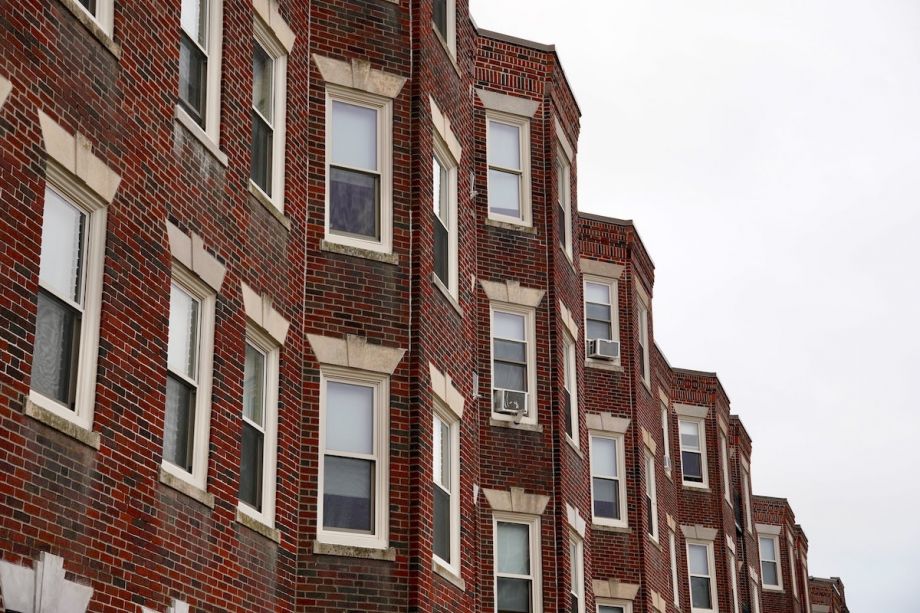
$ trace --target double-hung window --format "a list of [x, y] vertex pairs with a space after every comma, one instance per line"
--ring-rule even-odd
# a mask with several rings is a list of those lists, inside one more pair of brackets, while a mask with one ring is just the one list
[[645, 457], [645, 494], [646, 510], [648, 517], [647, 531], [650, 537], [657, 542], [658, 540], [658, 517], [655, 466], [654, 456], [646, 452]]
[[680, 602], [680, 591], [679, 574], [677, 556], [677, 551], [676, 536], [674, 530], [669, 530], [669, 537], [670, 559], [672, 586], [672, 598], [674, 606], [679, 608]]
[[638, 356], [641, 379], [648, 388], [651, 384], [650, 373], [650, 354], [649, 331], [649, 310], [647, 304], [640, 299], [637, 304], [638, 314]]
[[631, 604], [624, 603], [622, 604], [598, 604], [597, 609], [597, 613], [631, 613], [632, 609]]
[[668, 406], [663, 400], [660, 406], [661, 422], [664, 446], [664, 470], [667, 476], [670, 478], [672, 473], [672, 462], [670, 442], [670, 428], [669, 423]]
[[705, 422], [701, 420], [696, 420], [681, 418], [679, 422], [682, 476], [684, 485], [700, 487], [707, 487], [707, 472], [705, 448]]
[[76, 4], [80, 6], [101, 28], [110, 38], [113, 33], [114, 9], [114, 4], [113, 0], [76, 0]]
[[432, 21], [434, 29], [440, 37], [452, 57], [456, 57], [456, 0], [433, 0], [432, 5]]
[[432, 174], [433, 216], [434, 273], [436, 278], [455, 300], [458, 296], [458, 255], [457, 164], [449, 150], [437, 133], [434, 137], [434, 148]]
[[[617, 280], [585, 275], [583, 288], [584, 296], [585, 335], [586, 349], [588, 358], [613, 359], [615, 364], [619, 362], [619, 337], [617, 305]], [[612, 343], [617, 343], [617, 347], [604, 347]]]
[[698, 542], [688, 541], [687, 548], [691, 602], [691, 611], [711, 611], [716, 609], [715, 585], [713, 551], [712, 542]]
[[729, 458], [727, 447], [727, 441], [725, 435], [720, 433], [719, 437], [720, 451], [720, 457], [721, 471], [723, 483], [724, 497], [730, 506], [732, 505]]
[[529, 119], [493, 111], [488, 111], [487, 116], [488, 182], [489, 216], [493, 219], [527, 226], [531, 225], [529, 173]]
[[392, 225], [391, 148], [392, 100], [364, 92], [327, 85], [327, 185], [326, 240], [379, 252], [390, 252]]
[[388, 377], [345, 369], [329, 368], [321, 371], [320, 406], [320, 456], [318, 540], [327, 543], [383, 549], [387, 547], [388, 440]]
[[794, 544], [791, 535], [791, 531], [787, 531], [787, 538], [788, 536], [787, 545], [788, 545], [787, 549], [789, 560], [789, 567], [793, 593], [794, 597], [798, 597], [798, 586], [796, 566], [795, 562], [796, 554]]
[[753, 613], [761, 613], [761, 609], [760, 592], [757, 581], [754, 579], [752, 577], [749, 583]]
[[736, 560], [734, 554], [730, 552], [728, 556], [729, 571], [732, 593], [732, 613], [741, 613], [739, 607], [739, 599]]
[[460, 422], [448, 411], [442, 409], [437, 403], [433, 419], [432, 441], [433, 457], [433, 490], [434, 524], [433, 554], [436, 561], [442, 563], [455, 575], [460, 576], [460, 541], [459, 476], [459, 430]]
[[782, 578], [780, 564], [780, 556], [779, 537], [776, 535], [759, 535], [759, 541], [762, 583], [765, 589], [782, 590]]
[[590, 460], [591, 466], [593, 523], [602, 525], [623, 527], [627, 526], [625, 485], [623, 478], [625, 471], [625, 456], [623, 446], [624, 436], [592, 434], [590, 441]]
[[584, 613], [585, 609], [584, 584], [584, 563], [583, 542], [580, 537], [570, 531], [569, 540], [570, 584], [570, 613]]
[[223, 0], [182, 0], [181, 9], [180, 53], [179, 66], [179, 107], [204, 133], [216, 145], [219, 139], [220, 83], [222, 12]]
[[30, 399], [45, 409], [88, 430], [92, 425], [102, 287], [106, 217], [105, 204], [89, 196], [78, 198], [66, 195], [69, 190], [48, 187], [45, 192], [34, 347]]
[[282, 44], [270, 28], [258, 16], [254, 21], [252, 120], [251, 167], [251, 184], [277, 208], [283, 211], [285, 149], [287, 48]]
[[539, 613], [542, 609], [542, 593], [540, 575], [540, 563], [541, 559], [539, 542], [540, 522], [538, 518], [525, 519], [512, 515], [496, 514], [493, 521], [494, 537], [495, 607], [496, 613]]
[[280, 349], [262, 334], [250, 328], [245, 343], [245, 349], [239, 494], [240, 510], [270, 527], [274, 526], [277, 422], [277, 409]]
[[492, 335], [492, 364], [493, 418], [519, 420], [526, 423], [536, 423], [535, 385], [536, 387], [534, 313], [532, 308], [516, 307], [512, 305], [493, 305], [492, 311], [491, 331]]
[[566, 433], [577, 448], [579, 443], [579, 418], [578, 405], [576, 349], [575, 342], [567, 333], [563, 332], [563, 392]]
[[557, 174], [557, 203], [558, 207], [557, 216], [559, 243], [565, 253], [570, 260], [573, 256], [572, 239], [571, 173], [571, 163], [561, 146], [557, 151], [557, 162], [556, 166]]
[[746, 530], [751, 533], [753, 527], [751, 514], [750, 483], [750, 477], [746, 468], [742, 467], [742, 491]]

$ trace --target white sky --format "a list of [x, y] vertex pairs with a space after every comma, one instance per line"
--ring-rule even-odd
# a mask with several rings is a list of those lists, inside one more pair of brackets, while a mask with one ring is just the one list
[[674, 366], [716, 371], [754, 440], [753, 482], [756, 493], [787, 497], [810, 540], [810, 574], [843, 577], [851, 609], [857, 613], [917, 613], [917, 573], [920, 569], [920, 481], [915, 454], [920, 417], [914, 400], [920, 357], [920, 151], [920, 3], [915, 0], [704, 0], [675, 2], [660, 0], [469, 0], [479, 26], [556, 45], [583, 113], [579, 155], [579, 209], [634, 220], [657, 266], [654, 309], [656, 340]]

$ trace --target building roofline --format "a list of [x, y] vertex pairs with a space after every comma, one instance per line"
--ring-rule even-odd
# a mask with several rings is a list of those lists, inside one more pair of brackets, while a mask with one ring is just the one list
[[692, 369], [682, 368], [676, 367], [671, 370], [679, 373], [694, 376], [699, 376], [712, 377], [718, 379], [718, 374], [715, 372], [711, 372]]
[[589, 220], [621, 226], [630, 227], [635, 227], [633, 220], [628, 220], [582, 211], [578, 211], [578, 216]]
[[753, 439], [750, 434], [745, 425], [740, 415], [734, 413], [730, 413], [729, 418], [730, 422], [735, 422], [741, 430], [753, 447]]

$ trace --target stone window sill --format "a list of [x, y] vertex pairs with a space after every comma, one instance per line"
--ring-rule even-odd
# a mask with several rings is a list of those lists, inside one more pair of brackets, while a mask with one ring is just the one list
[[203, 490], [174, 475], [166, 470], [161, 465], [159, 473], [159, 480], [161, 484], [165, 485], [194, 500], [212, 509], [215, 507], [215, 500], [214, 495]]
[[393, 265], [399, 265], [399, 256], [394, 253], [384, 253], [358, 247], [348, 245], [344, 245], [328, 240], [322, 240], [319, 248], [323, 251], [361, 258]]
[[611, 526], [592, 523], [592, 531], [606, 532], [610, 533], [623, 534], [632, 534], [632, 529], [627, 526]]
[[324, 555], [386, 561], [393, 562], [396, 557], [396, 552], [395, 548], [378, 549], [366, 547], [344, 545], [325, 543], [316, 540], [313, 544], [313, 553], [316, 555]]
[[584, 455], [576, 442], [566, 433], [565, 435], [565, 439], [571, 449], [577, 454], [580, 459], [585, 460]]
[[238, 508], [236, 516], [236, 522], [276, 543], [280, 545], [281, 536], [279, 531], [267, 525], [246, 513]]
[[589, 358], [585, 358], [585, 367], [601, 370], [604, 370], [612, 372], [624, 372], [624, 369], [621, 364], [618, 364], [612, 361], [606, 361]]
[[509, 421], [490, 418], [489, 424], [493, 427], [512, 429], [530, 432], [541, 433], [543, 432], [543, 426], [540, 424], [527, 424], [523, 423], [517, 424], [513, 422]]
[[73, 422], [42, 406], [27, 396], [24, 403], [24, 413], [28, 416], [45, 425], [96, 450], [101, 448], [101, 438], [99, 433], [91, 431]]
[[531, 225], [525, 225], [522, 223], [517, 223], [502, 221], [491, 218], [486, 218], [485, 223], [487, 226], [531, 234], [536, 234], [537, 232], [536, 228]]
[[175, 105], [175, 120], [180, 124], [205, 147], [205, 148], [223, 167], [228, 167], [229, 161], [227, 156], [219, 147], [195, 121], [188, 114], [180, 105]]
[[74, 15], [74, 16], [103, 46], [107, 50], [119, 61], [122, 55], [122, 49], [120, 45], [114, 42], [111, 36], [105, 32], [101, 26], [87, 12], [76, 0], [59, 0], [62, 6]]
[[452, 295], [450, 293], [446, 286], [440, 280], [435, 273], [432, 273], [432, 281], [433, 283], [443, 295], [456, 312], [463, 318], [463, 310]]
[[434, 573], [443, 578], [456, 587], [465, 592], [466, 588], [464, 580], [453, 571], [436, 558], [433, 558], [432, 563], [432, 569]]
[[260, 188], [250, 181], [248, 185], [248, 189], [254, 200], [260, 204], [264, 208], [280, 223], [288, 233], [291, 229], [291, 221], [279, 208]]
[[696, 485], [692, 485], [682, 481], [682, 489], [689, 491], [695, 491], [705, 493], [711, 493], [712, 491], [708, 486]]

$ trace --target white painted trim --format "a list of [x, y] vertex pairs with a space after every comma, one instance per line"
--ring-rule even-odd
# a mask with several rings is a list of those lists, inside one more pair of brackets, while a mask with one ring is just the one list
[[572, 530], [569, 530], [569, 555], [573, 556], [572, 549], [574, 548], [574, 555], [575, 559], [570, 561], [570, 568], [573, 566], [571, 562], [574, 561], [574, 577], [570, 569], [569, 589], [571, 595], [577, 597], [578, 607], [578, 611], [569, 613], [585, 613], [586, 604], [584, 562], [584, 546], [583, 537]]
[[601, 597], [596, 597], [596, 611], [599, 613], [603, 613], [600, 607], [622, 607], [624, 613], [633, 613], [633, 602], [630, 600], [613, 599]]
[[671, 480], [674, 463], [671, 454], [670, 414], [667, 397], [661, 392], [662, 399], [660, 405], [661, 422], [663, 439], [663, 455], [670, 464], [670, 468], [664, 466], [664, 471], [667, 477]]
[[206, 83], [207, 87], [204, 132], [219, 150], [220, 144], [221, 108], [223, 30], [223, 0], [209, 0], [207, 45], [208, 49], [207, 79]]
[[[517, 423], [534, 425], [538, 423], [537, 381], [536, 338], [535, 308], [508, 303], [490, 302], [490, 335], [489, 340], [490, 358], [490, 371], [491, 381], [490, 396], [488, 400], [492, 419], [499, 421], [509, 421]], [[513, 416], [493, 412], [493, 394], [495, 389], [494, 322], [494, 315], [496, 311], [525, 317], [525, 327], [527, 366], [527, 414], [517, 419]]]
[[573, 259], [573, 246], [574, 240], [573, 233], [572, 172], [572, 162], [561, 144], [557, 149], [557, 164], [556, 173], [557, 189], [556, 196], [558, 201], [561, 196], [564, 219], [564, 235], [561, 239], [564, 253], [571, 263]]
[[[686, 543], [687, 567], [687, 582], [690, 595], [691, 607], [691, 613], [718, 613], [718, 593], [713, 541], [687, 538]], [[713, 606], [711, 609], [703, 609], [692, 606], [692, 576], [701, 577], [704, 575], [692, 575], [690, 568], [690, 547], [694, 545], [706, 547], [708, 562], [708, 566], [710, 585], [710, 599]]]
[[718, 436], [719, 438], [720, 467], [721, 469], [722, 483], [724, 491], [724, 498], [728, 505], [733, 508], [733, 503], [731, 497], [731, 486], [729, 460], [727, 438], [725, 432], [719, 432]]
[[651, 379], [650, 356], [651, 346], [649, 329], [651, 316], [649, 302], [641, 300], [641, 295], [637, 305], [638, 325], [637, 337], [638, 343], [643, 349], [643, 361], [641, 365], [640, 379], [647, 389], [651, 392]]
[[586, 363], [590, 364], [595, 363], [612, 364], [616, 366], [622, 366], [622, 356], [609, 362], [602, 360], [594, 359], [587, 357], [588, 344], [587, 307], [587, 296], [586, 285], [590, 283], [607, 286], [610, 293], [611, 327], [612, 341], [620, 342], [619, 302], [618, 287], [619, 283], [617, 278], [591, 274], [583, 274], [582, 286], [583, 292], [583, 299], [582, 303], [583, 311], [585, 349], [586, 353]]
[[753, 533], [751, 493], [750, 475], [747, 462], [746, 463], [742, 457], [742, 479], [743, 501], [745, 520], [745, 527], [749, 533]]
[[[498, 558], [498, 523], [514, 523], [528, 526], [530, 539], [530, 574], [525, 577], [531, 579], [531, 612], [536, 613], [542, 613], [543, 609], [542, 602], [542, 564], [541, 541], [541, 521], [539, 515], [528, 515], [504, 512], [493, 512], [492, 528], [493, 532], [493, 591], [496, 613], [497, 613], [497, 584], [499, 575], [497, 562]], [[526, 578], [523, 576], [514, 576], [518, 578]]]
[[[435, 563], [443, 567], [451, 574], [458, 578], [462, 577], [461, 562], [461, 539], [460, 490], [460, 463], [461, 459], [460, 446], [460, 418], [438, 399], [433, 404], [433, 416], [441, 420], [448, 426], [450, 439], [449, 446], [449, 451], [451, 466], [450, 477], [451, 481], [449, 494], [450, 498], [450, 552], [451, 562], [445, 561], [433, 552], [432, 555]], [[432, 480], [436, 487], [435, 481], [437, 472], [434, 460], [437, 451], [432, 443]], [[437, 424], [433, 418], [432, 435]]]
[[[690, 417], [685, 415], [680, 415], [678, 422], [678, 436], [679, 448], [681, 455], [681, 478], [683, 486], [690, 488], [709, 489], [709, 484], [706, 422], [705, 418]], [[686, 480], [684, 476], [683, 456], [684, 448], [683, 442], [680, 433], [680, 425], [682, 422], [693, 423], [697, 425], [699, 434], [700, 443], [699, 450], [686, 450], [692, 453], [700, 453], [701, 457], [701, 462], [702, 482], [700, 483]]]
[[570, 439], [576, 449], [580, 449], [580, 420], [577, 363], [577, 345], [575, 339], [569, 335], [567, 331], [563, 331], [562, 337], [563, 341], [562, 349], [564, 353], [563, 368], [564, 386], [570, 396], [570, 418], [572, 426], [572, 434]]
[[113, 38], [114, 10], [114, 0], [96, 0], [96, 9], [95, 13], [90, 11], [79, 2], [75, 1], [71, 2], [66, 2], [65, 5], [72, 10], [78, 11], [90, 18], [102, 31], [109, 38]]
[[[261, 192], [282, 214], [285, 208], [286, 130], [287, 72], [288, 49], [272, 27], [257, 15], [254, 19], [254, 40], [273, 58], [272, 127], [271, 195], [265, 194], [263, 190], [250, 179], [252, 187]], [[273, 0], [275, 14], [277, 14], [277, 3]]]
[[[520, 172], [520, 180], [519, 205], [520, 217], [492, 213], [490, 203], [488, 207], [488, 219], [504, 223], [526, 227], [532, 227], [531, 171], [531, 150], [530, 121], [528, 117], [495, 110], [486, 110], [486, 153], [487, 169], [493, 168], [489, 162], [489, 124], [493, 122], [505, 124], [519, 128], [520, 141], [519, 148], [521, 169], [504, 169], [496, 167], [498, 169]], [[488, 196], [488, 177], [487, 179], [486, 192]]]
[[657, 495], [656, 468], [655, 456], [647, 451], [644, 453], [646, 482], [645, 497], [651, 499], [651, 515], [649, 519], [651, 523], [652, 531], [649, 536], [655, 543], [659, 543], [659, 525]]
[[[591, 431], [589, 435], [591, 498], [592, 521], [593, 525], [627, 528], [629, 524], [628, 519], [625, 455], [625, 435], [607, 432]], [[619, 504], [619, 519], [599, 517], [594, 514], [594, 456], [593, 447], [595, 438], [606, 438], [616, 442], [617, 480]], [[611, 477], [600, 474], [599, 478], [609, 479]]]
[[[762, 524], [757, 524], [758, 547], [760, 564], [760, 573], [762, 578], [766, 576], [763, 570], [765, 563], [775, 563], [777, 571], [777, 584], [769, 584], [764, 580], [762, 586], [764, 590], [773, 591], [783, 591], [783, 577], [781, 557], [780, 536], [781, 526], [763, 526], [763, 528], [777, 528], [776, 534], [771, 530], [765, 530], [761, 531]], [[761, 541], [766, 540], [772, 541], [774, 548], [775, 559], [765, 559]]]
[[677, 539], [675, 531], [672, 527], [669, 531], [669, 549], [672, 585], [672, 600], [675, 607], [679, 608], [680, 602], [680, 590], [679, 573], [677, 557]]
[[456, 0], [445, 0], [446, 22], [446, 31], [443, 36], [437, 28], [433, 20], [432, 27], [437, 37], [445, 39], [443, 41], [451, 58], [455, 61], [457, 56], [456, 39], [456, 29], [457, 15]]
[[[447, 205], [448, 209], [447, 229], [448, 233], [448, 292], [455, 302], [459, 300], [459, 252], [458, 185], [458, 160], [448, 145], [436, 131], [433, 137], [433, 155], [447, 172], [447, 185], [445, 186], [448, 191]], [[433, 198], [437, 198], [437, 194], [433, 194]], [[437, 223], [434, 219], [432, 223]]]

